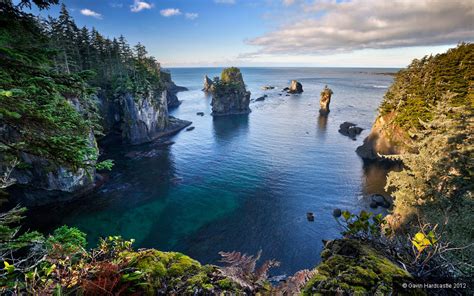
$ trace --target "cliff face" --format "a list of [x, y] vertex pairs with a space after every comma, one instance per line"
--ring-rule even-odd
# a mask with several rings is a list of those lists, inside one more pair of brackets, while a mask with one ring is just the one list
[[165, 90], [160, 96], [151, 95], [147, 97], [143, 97], [137, 99], [129, 94], [123, 95], [120, 101], [121, 111], [121, 123], [122, 137], [124, 141], [133, 144], [138, 144], [151, 141], [152, 140], [159, 136], [159, 134], [167, 128], [168, 122], [167, 93]]
[[357, 154], [362, 158], [368, 160], [378, 160], [381, 156], [385, 155], [402, 154], [410, 152], [416, 152], [413, 147], [413, 141], [409, 136], [407, 132], [394, 122], [395, 112], [391, 112], [391, 113], [378, 117], [373, 126], [369, 135], [364, 140], [363, 144], [356, 149]]
[[216, 116], [236, 114], [245, 114], [251, 112], [249, 106], [251, 93], [246, 90], [242, 75], [238, 68], [229, 68], [223, 70], [220, 80], [216, 80], [213, 85], [214, 89], [212, 93], [212, 100], [211, 104], [212, 108], [212, 115]]

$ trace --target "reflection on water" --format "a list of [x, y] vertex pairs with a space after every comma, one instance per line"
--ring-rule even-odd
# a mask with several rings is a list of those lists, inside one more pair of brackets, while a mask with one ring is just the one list
[[216, 140], [228, 141], [237, 135], [244, 134], [248, 133], [249, 118], [249, 114], [240, 114], [242, 115], [223, 116], [219, 116], [213, 117], [212, 121], [213, 125], [213, 129]]
[[365, 162], [363, 166], [363, 173], [364, 177], [362, 183], [362, 191], [364, 195], [369, 196], [373, 194], [384, 194], [385, 192], [386, 179], [387, 175], [390, 171], [401, 171], [401, 167], [398, 163], [375, 162]]
[[318, 131], [318, 135], [325, 135], [326, 129], [327, 129], [328, 119], [328, 115], [319, 114], [317, 123]]

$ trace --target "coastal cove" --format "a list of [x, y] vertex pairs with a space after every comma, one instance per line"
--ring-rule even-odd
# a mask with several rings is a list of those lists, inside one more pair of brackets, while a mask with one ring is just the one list
[[[218, 76], [222, 68], [174, 68], [169, 70], [176, 84], [187, 87], [189, 91], [177, 93], [181, 106], [170, 110], [170, 115], [193, 122], [194, 130], [181, 132], [174, 136], [138, 146], [123, 145], [109, 138], [102, 158], [114, 160], [115, 164], [111, 172], [106, 173], [105, 183], [93, 194], [74, 202], [34, 209], [28, 213], [27, 227], [49, 232], [61, 225], [76, 226], [87, 234], [90, 245], [95, 245], [100, 236], [117, 235], [136, 240], [135, 246], [182, 252], [204, 263], [217, 263], [220, 257], [218, 251], [237, 251], [255, 254], [261, 249], [263, 259], [277, 259], [282, 265], [272, 271], [272, 275], [291, 274], [298, 270], [315, 266], [320, 260], [319, 254], [323, 247], [322, 240], [340, 237], [340, 229], [332, 216], [333, 208], [339, 208], [355, 212], [364, 209], [379, 213], [369, 207], [371, 194], [382, 193], [386, 170], [375, 165], [365, 165], [355, 151], [369, 131], [377, 115], [377, 109], [393, 78], [385, 73], [395, 73], [398, 69], [328, 68], [241, 68], [247, 88], [251, 93], [250, 114], [211, 118], [211, 97], [201, 91], [205, 74], [211, 77]], [[333, 90], [330, 113], [326, 118], [319, 115], [319, 94], [326, 84]], [[354, 141], [338, 133], [339, 125], [346, 121], [353, 122], [365, 130]], [[302, 83], [305, 92], [288, 96], [280, 91], [294, 79]], [[306, 212], [314, 212], [315, 222], [309, 222], [306, 218]], [[276, 86], [271, 90], [261, 90], [266, 85]], [[265, 101], [254, 101], [266, 94]], [[197, 116], [196, 112], [204, 112], [204, 116]]]

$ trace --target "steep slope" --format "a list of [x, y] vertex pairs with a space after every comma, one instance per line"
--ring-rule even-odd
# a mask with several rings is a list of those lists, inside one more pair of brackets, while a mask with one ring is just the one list
[[380, 159], [379, 155], [401, 154], [407, 152], [416, 152], [414, 144], [417, 140], [416, 131], [423, 130], [423, 123], [429, 123], [434, 117], [434, 111], [438, 103], [446, 102], [448, 106], [472, 106], [473, 102], [468, 96], [468, 92], [473, 92], [474, 70], [473, 64], [474, 56], [474, 44], [460, 44], [457, 48], [451, 49], [446, 53], [414, 60], [407, 68], [400, 71], [396, 76], [393, 85], [389, 88], [379, 109], [379, 114], [368, 137], [364, 140], [364, 144], [357, 148], [357, 152], [362, 158], [371, 160]]

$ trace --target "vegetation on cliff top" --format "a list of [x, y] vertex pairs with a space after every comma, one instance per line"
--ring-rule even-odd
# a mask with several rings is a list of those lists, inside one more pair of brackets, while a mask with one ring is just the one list
[[472, 93], [474, 77], [474, 44], [468, 43], [461, 43], [455, 48], [449, 50], [445, 53], [432, 56], [426, 56], [421, 59], [416, 59], [406, 68], [400, 71], [396, 76], [394, 82], [385, 95], [385, 96], [380, 108], [380, 115], [384, 115], [390, 112], [395, 112], [394, 122], [407, 131], [411, 129], [419, 129], [423, 128], [422, 122], [430, 122], [434, 117], [434, 111], [438, 103], [442, 101], [447, 103], [450, 106], [468, 106], [473, 107], [473, 100]]

